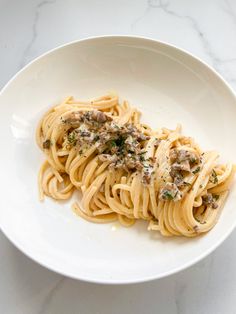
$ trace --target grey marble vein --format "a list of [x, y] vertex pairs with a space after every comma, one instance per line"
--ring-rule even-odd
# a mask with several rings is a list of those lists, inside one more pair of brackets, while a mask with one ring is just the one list
[[145, 10], [141, 15], [136, 18], [135, 19], [131, 24], [131, 29], [134, 30], [137, 24], [145, 17], [146, 17], [146, 16], [150, 10], [150, 8], [148, 5]]
[[215, 54], [212, 50], [212, 49], [204, 33], [201, 29], [197, 21], [192, 17], [188, 15], [181, 15], [174, 11], [169, 8], [170, 4], [169, 2], [164, 2], [161, 0], [157, 1], [153, 0], [148, 0], [148, 5], [152, 8], [158, 8], [162, 10], [167, 14], [174, 16], [174, 17], [188, 20], [190, 24], [193, 28], [197, 34], [207, 55], [208, 55], [211, 60], [214, 67], [214, 68], [218, 70], [218, 66], [221, 61]]
[[[147, 2], [147, 6], [143, 14], [135, 20], [132, 24], [132, 28], [134, 28], [138, 22], [139, 22], [153, 9], [157, 9], [161, 10], [165, 13], [174, 17], [174, 18], [183, 19], [187, 20], [198, 36], [205, 52], [208, 56], [211, 61], [212, 65], [217, 71], [221, 72], [221, 66], [223, 63], [227, 63], [236, 62], [236, 58], [232, 58], [224, 59], [218, 57], [213, 50], [204, 32], [201, 28], [199, 24], [196, 19], [189, 15], [183, 15], [178, 13], [170, 8], [170, 3], [169, 1], [157, 0], [148, 0]], [[233, 10], [229, 10], [232, 17], [235, 18], [235, 23], [236, 21], [236, 16]], [[229, 1], [226, 0], [227, 5], [230, 7]], [[230, 79], [231, 81], [234, 79]]]
[[214, 259], [215, 253], [212, 253], [208, 258], [209, 262], [209, 266], [208, 267], [209, 272], [207, 274], [206, 282], [205, 286], [205, 290], [204, 295], [207, 295], [207, 293], [209, 289], [210, 284], [212, 276], [212, 272], [214, 264]]
[[183, 298], [187, 287], [185, 283], [181, 283], [176, 281], [175, 284], [175, 295], [174, 293], [175, 299], [176, 313], [177, 314], [183, 314], [184, 310]]
[[22, 57], [22, 61], [20, 62], [19, 69], [21, 69], [26, 63], [26, 59], [28, 56], [31, 49], [37, 38], [38, 34], [38, 23], [42, 7], [47, 6], [45, 5], [51, 4], [55, 2], [55, 0], [44, 0], [40, 2], [39, 2], [35, 9], [35, 13], [32, 28], [32, 36], [28, 44], [23, 53]]
[[[48, 29], [54, 36], [52, 46], [86, 35], [102, 35], [109, 29], [110, 33], [126, 33], [130, 26], [135, 35], [144, 34], [149, 37], [159, 38], [182, 45], [204, 58], [218, 70], [236, 89], [236, 47], [234, 38], [236, 31], [236, 0], [201, 0], [197, 2], [193, 0], [144, 0], [127, 2], [124, 11], [124, 1], [106, 0], [89, 1], [77, 0], [58, 1], [53, 0], [17, 1], [0, 0], [0, 33], [1, 45], [0, 58], [2, 62], [1, 73], [2, 82], [6, 81], [18, 68], [23, 66], [33, 57], [41, 53], [41, 48], [51, 46], [52, 39], [48, 34]], [[103, 286], [81, 283], [54, 274], [50, 274], [35, 263], [29, 261], [10, 245], [6, 239], [0, 238], [1, 250], [1, 274], [0, 313], [9, 314], [53, 314], [76, 313], [88, 314], [103, 313], [133, 313], [140, 314], [144, 313], [185, 314], [220, 314], [224, 313], [235, 314], [236, 282], [235, 264], [236, 260], [236, 251], [232, 249], [236, 242], [236, 232], [218, 249], [204, 260], [185, 271], [168, 278], [138, 285], [124, 286]], [[119, 18], [122, 22], [119, 27], [116, 22]], [[210, 19], [203, 16], [208, 11]], [[58, 32], [59, 27], [63, 27], [63, 32]], [[182, 31], [191, 36], [182, 36]], [[22, 33], [26, 37], [22, 40]], [[154, 28], [160, 26], [158, 30]]]
[[236, 25], [236, 12], [231, 4], [229, 0], [225, 0], [224, 2], [224, 6], [223, 4], [222, 8], [226, 14], [227, 13], [230, 16], [234, 24]]
[[61, 277], [57, 282], [51, 289], [48, 293], [46, 297], [42, 303], [39, 311], [38, 314], [43, 314], [47, 313], [48, 308], [50, 305], [55, 295], [62, 286], [66, 279], [65, 277]]

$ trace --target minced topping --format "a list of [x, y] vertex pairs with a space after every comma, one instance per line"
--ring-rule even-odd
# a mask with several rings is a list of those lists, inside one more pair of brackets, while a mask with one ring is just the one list
[[218, 178], [215, 170], [213, 168], [210, 178], [210, 182], [214, 184], [217, 184], [218, 182]]
[[207, 194], [202, 197], [203, 203], [205, 205], [212, 205], [210, 206], [214, 209], [218, 208], [217, 200], [219, 199], [219, 195], [218, 195], [209, 193]]
[[182, 195], [180, 191], [176, 185], [177, 184], [173, 183], [168, 182], [160, 191], [160, 193], [159, 198], [163, 200], [172, 200], [176, 201], [181, 199]]
[[108, 161], [110, 162], [109, 168], [121, 168], [127, 171], [133, 171], [138, 170], [142, 171], [144, 183], [150, 183], [154, 160], [152, 158], [148, 159], [144, 157], [146, 152], [144, 146], [145, 141], [151, 137], [145, 135], [131, 123], [128, 123], [121, 125], [116, 122], [108, 115], [103, 112], [95, 110], [90, 111], [73, 113], [66, 119], [62, 121], [62, 122], [71, 127], [67, 132], [66, 137], [67, 145], [72, 146], [79, 146], [82, 153], [83, 151], [83, 147], [87, 147], [96, 144], [99, 155], [98, 157], [101, 162]]
[[51, 145], [51, 141], [48, 139], [44, 141], [43, 144], [43, 148], [45, 149], [49, 149]]
[[[145, 142], [151, 138], [146, 135], [131, 123], [120, 124], [108, 114], [98, 110], [92, 110], [90, 111], [80, 111], [71, 113], [66, 119], [61, 119], [61, 123], [66, 125], [65, 132], [65, 145], [70, 147], [75, 146], [78, 150], [79, 154], [81, 154], [92, 145], [96, 145], [98, 159], [102, 162], [109, 162], [109, 169], [122, 169], [128, 172], [133, 172], [137, 170], [142, 173], [142, 182], [147, 185], [150, 184], [152, 175], [154, 171], [155, 157], [146, 158]], [[162, 178], [165, 184], [161, 187], [159, 194], [159, 199], [167, 201], [179, 201], [183, 196], [183, 189], [191, 185], [186, 178], [189, 174], [197, 174], [201, 169], [201, 158], [197, 152], [185, 149], [171, 148], [168, 158], [170, 165], [166, 170], [172, 182], [166, 182], [163, 174]], [[202, 197], [203, 205], [210, 205], [215, 210], [218, 206], [216, 200], [217, 196], [209, 193]], [[210, 182], [218, 183], [217, 173], [213, 170], [210, 177]], [[43, 143], [43, 149], [49, 149], [51, 145], [50, 140], [45, 140]], [[159, 146], [161, 139], [156, 138], [154, 145], [155, 149]]]
[[173, 181], [174, 182], [167, 182], [161, 189], [160, 193], [159, 198], [163, 200], [172, 200], [177, 201], [181, 199], [183, 194], [181, 191], [185, 186], [191, 185], [185, 179], [187, 175], [191, 173], [195, 174], [200, 171], [200, 165], [199, 167], [200, 160], [199, 156], [194, 152], [182, 149], [178, 150], [175, 148], [170, 150], [169, 156], [171, 165], [170, 166], [169, 174]]

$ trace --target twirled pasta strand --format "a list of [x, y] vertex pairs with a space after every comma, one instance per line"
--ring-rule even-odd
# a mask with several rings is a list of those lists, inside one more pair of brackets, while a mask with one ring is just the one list
[[[98, 223], [103, 223], [118, 220], [125, 226], [130, 226], [138, 219], [150, 221], [148, 230], [159, 230], [163, 236], [181, 235], [192, 237], [208, 231], [216, 224], [227, 196], [231, 184], [234, 177], [235, 168], [232, 164], [222, 165], [216, 165], [218, 155], [214, 152], [208, 152], [204, 153], [200, 170], [197, 174], [189, 173], [185, 179], [187, 186], [182, 190], [183, 196], [179, 201], [163, 200], [159, 198], [160, 190], [166, 182], [173, 182], [170, 173], [170, 149], [183, 149], [194, 152], [202, 153], [192, 139], [182, 137], [180, 125], [173, 131], [164, 128], [155, 131], [145, 124], [140, 123], [140, 113], [126, 102], [119, 104], [117, 95], [113, 93], [87, 101], [78, 101], [69, 96], [61, 104], [47, 111], [40, 121], [36, 133], [37, 144], [43, 151], [47, 160], [41, 166], [38, 179], [40, 200], [46, 195], [58, 200], [69, 199], [76, 188], [82, 191], [82, 198], [79, 205], [77, 201], [72, 207], [77, 214], [86, 220]], [[101, 162], [98, 157], [96, 144], [86, 148], [81, 155], [76, 147], [63, 147], [65, 134], [70, 128], [61, 122], [71, 114], [80, 111], [95, 110], [103, 111], [113, 117], [114, 121], [122, 125], [128, 122], [134, 124], [141, 132], [151, 137], [145, 144], [145, 158], [155, 158], [151, 180], [148, 185], [142, 184], [142, 175], [140, 171], [127, 172], [121, 169], [109, 169], [109, 161]], [[219, 195], [218, 207], [214, 209], [209, 204], [204, 208], [202, 198], [209, 192]], [[217, 182], [211, 182], [210, 177], [213, 168], [218, 178]], [[46, 138], [52, 143], [46, 150], [43, 145]], [[155, 141], [161, 140], [160, 145], [156, 148]]]

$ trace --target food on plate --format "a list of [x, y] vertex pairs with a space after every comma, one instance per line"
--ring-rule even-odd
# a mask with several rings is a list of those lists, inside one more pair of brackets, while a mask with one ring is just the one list
[[192, 138], [182, 135], [180, 124], [173, 130], [162, 128], [153, 129], [147, 125], [140, 122], [140, 112], [135, 108], [131, 107], [127, 101], [119, 102], [117, 94], [109, 94], [104, 96], [87, 101], [78, 101], [71, 97], [66, 98], [63, 102], [47, 111], [39, 123], [36, 136], [38, 145], [44, 153], [46, 160], [41, 167], [38, 178], [40, 195], [41, 200], [46, 195], [57, 200], [65, 200], [70, 198], [75, 190], [80, 190], [82, 197], [72, 205], [74, 211], [83, 218], [91, 222], [103, 223], [118, 220], [124, 225], [130, 226], [138, 219], [147, 220], [149, 230], [159, 231], [164, 236], [180, 235], [192, 237], [205, 233], [214, 227], [220, 215], [234, 177], [235, 167], [231, 163], [223, 164], [218, 164], [218, 153], [214, 151], [202, 151]]

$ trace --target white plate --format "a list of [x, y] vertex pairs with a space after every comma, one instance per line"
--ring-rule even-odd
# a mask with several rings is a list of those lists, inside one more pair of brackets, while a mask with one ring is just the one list
[[141, 38], [115, 36], [96, 38], [75, 42], [51, 51], [34, 61], [21, 71], [9, 82], [0, 95], [1, 178], [0, 183], [0, 224], [3, 232], [18, 248], [31, 258], [50, 269], [74, 278], [101, 283], [124, 283], [139, 282], [166, 276], [190, 266], [214, 250], [229, 234], [233, 230], [236, 221], [235, 198], [235, 188], [230, 194], [219, 222], [214, 229], [204, 236], [195, 239], [175, 238], [163, 238], [158, 233], [148, 232], [146, 223], [137, 223], [134, 227], [125, 228], [116, 224], [96, 225], [83, 220], [75, 215], [70, 208], [71, 201], [60, 203], [48, 199], [43, 203], [38, 202], [37, 183], [37, 173], [44, 156], [36, 146], [34, 137], [36, 125], [41, 115], [48, 107], [56, 104], [66, 96], [71, 95], [84, 99], [103, 94], [110, 90], [116, 90], [121, 97], [127, 99], [144, 112], [143, 120], [155, 127], [165, 126], [173, 128], [181, 121], [185, 135], [194, 136], [204, 149], [216, 149], [221, 152], [222, 160], [230, 160], [235, 162], [236, 150], [234, 143], [234, 134], [236, 134], [236, 102], [234, 94], [223, 80], [210, 68], [192, 56], [172, 46], [152, 40]]

